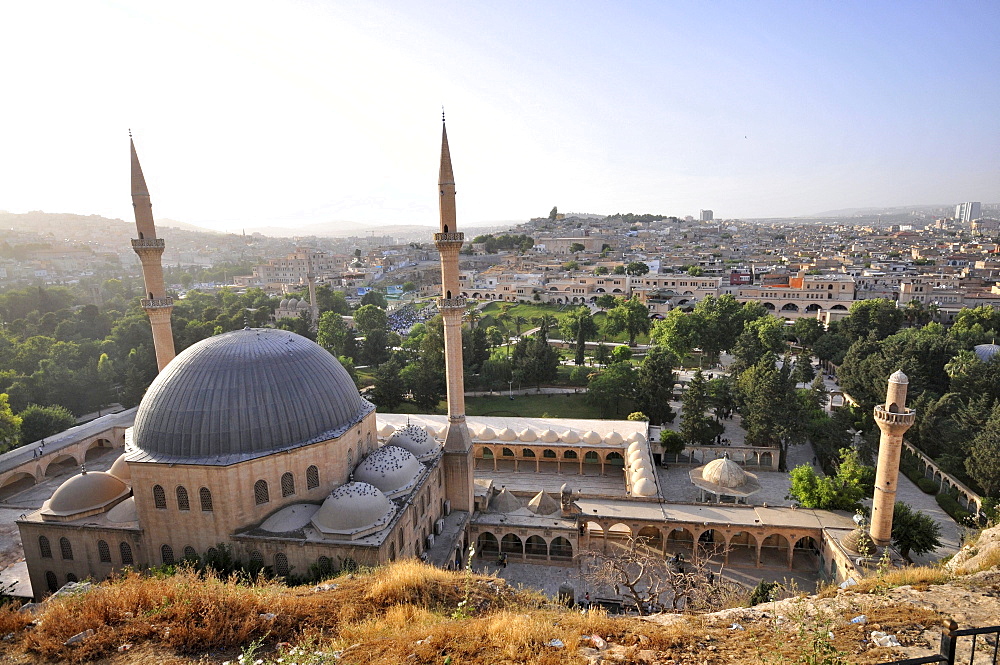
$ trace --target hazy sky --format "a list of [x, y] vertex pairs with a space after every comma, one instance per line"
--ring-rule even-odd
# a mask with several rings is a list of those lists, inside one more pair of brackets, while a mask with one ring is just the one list
[[127, 130], [131, 127], [153, 199], [154, 215], [221, 229], [353, 220], [368, 223], [435, 224], [441, 105], [445, 105], [457, 183], [460, 226], [546, 215], [554, 204], [565, 212], [655, 212], [684, 215], [709, 207], [720, 217], [793, 216], [837, 208], [1000, 199], [1000, 2], [837, 1], [477, 2], [206, 2], [35, 2], [0, 0], [0, 210], [94, 213], [130, 219]]

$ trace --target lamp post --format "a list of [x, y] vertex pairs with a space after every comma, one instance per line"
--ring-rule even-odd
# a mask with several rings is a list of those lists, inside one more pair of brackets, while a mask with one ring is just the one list
[[509, 381], [509, 399], [513, 401], [512, 386], [513, 381], [511, 378]]

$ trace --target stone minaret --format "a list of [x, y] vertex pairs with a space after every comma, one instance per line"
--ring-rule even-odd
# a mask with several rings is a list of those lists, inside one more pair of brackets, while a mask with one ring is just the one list
[[464, 242], [464, 234], [456, 230], [455, 185], [446, 130], [443, 126], [439, 181], [440, 232], [434, 236], [436, 246], [440, 254], [442, 281], [442, 296], [438, 301], [438, 307], [443, 319], [444, 332], [448, 412], [449, 420], [444, 449], [444, 464], [446, 495], [455, 510], [472, 512], [474, 506], [472, 442], [466, 423], [465, 414], [461, 326], [466, 300], [459, 295], [459, 253]]
[[905, 407], [908, 379], [902, 371], [897, 371], [889, 377], [885, 406], [879, 405], [874, 408], [874, 418], [881, 431], [870, 530], [870, 535], [876, 546], [883, 547], [891, 543], [892, 520], [898, 481], [899, 465], [903, 436], [914, 422], [916, 412]]
[[133, 248], [141, 262], [145, 286], [145, 297], [141, 301], [141, 305], [150, 319], [158, 370], [162, 370], [175, 356], [174, 344], [171, 328], [172, 299], [166, 295], [161, 260], [165, 245], [164, 240], [157, 239], [151, 206], [150, 197], [130, 133], [131, 161], [131, 188], [138, 238], [131, 241]]
[[314, 332], [318, 331], [319, 310], [315, 286], [316, 276], [313, 268], [312, 257], [313, 256], [312, 249], [306, 249], [307, 257], [307, 272], [308, 290], [310, 302], [310, 306], [311, 324], [310, 329]]

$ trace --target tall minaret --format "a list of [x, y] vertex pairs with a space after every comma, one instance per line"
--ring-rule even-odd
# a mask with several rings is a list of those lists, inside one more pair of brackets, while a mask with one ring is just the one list
[[175, 353], [170, 321], [173, 302], [166, 294], [164, 284], [161, 260], [165, 245], [164, 240], [157, 239], [149, 194], [130, 132], [131, 162], [131, 188], [138, 238], [131, 241], [133, 248], [141, 262], [145, 286], [145, 297], [140, 301], [150, 320], [158, 368], [160, 372], [174, 358]]
[[310, 310], [311, 320], [310, 329], [314, 332], [318, 331], [319, 310], [315, 285], [316, 277], [312, 262], [313, 250], [306, 247], [307, 259], [307, 272], [308, 290], [310, 302]]
[[464, 234], [456, 230], [455, 185], [446, 130], [443, 123], [439, 184], [440, 232], [434, 236], [436, 246], [440, 254], [442, 281], [442, 296], [438, 301], [438, 307], [443, 319], [444, 333], [448, 411], [449, 420], [444, 449], [444, 464], [446, 495], [455, 510], [472, 512], [474, 506], [472, 441], [465, 421], [465, 413], [461, 327], [466, 300], [459, 295], [459, 254], [464, 242]]
[[874, 418], [881, 431], [879, 451], [877, 464], [870, 532], [871, 539], [879, 548], [891, 544], [892, 520], [898, 481], [899, 463], [904, 433], [913, 425], [915, 418], [915, 412], [905, 406], [908, 383], [908, 378], [902, 371], [898, 370], [889, 377], [885, 406], [879, 405], [874, 408]]

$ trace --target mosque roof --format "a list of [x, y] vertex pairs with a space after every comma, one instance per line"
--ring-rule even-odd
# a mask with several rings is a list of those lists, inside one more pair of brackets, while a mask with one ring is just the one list
[[561, 511], [561, 507], [560, 502], [544, 491], [539, 491], [529, 502], [527, 507], [533, 513], [540, 516], [549, 515]]
[[389, 497], [393, 498], [413, 488], [417, 481], [423, 468], [415, 456], [405, 449], [394, 445], [387, 445], [377, 449], [365, 458], [363, 462], [354, 470], [354, 480], [368, 483], [376, 487]]
[[288, 331], [272, 329], [244, 329], [211, 337], [186, 349], [163, 369], [148, 389], [136, 414], [129, 460], [211, 464], [229, 464], [340, 436], [375, 408], [360, 396], [349, 374], [332, 355], [312, 341]]
[[43, 505], [41, 511], [42, 516], [51, 516], [64, 517], [100, 508], [128, 494], [130, 490], [122, 480], [105, 472], [89, 472], [85, 471], [64, 481]]
[[126, 461], [124, 452], [114, 462], [109, 469], [107, 473], [119, 479], [128, 484], [132, 483], [131, 482], [130, 470]]
[[391, 501], [376, 487], [365, 482], [352, 482], [341, 486], [332, 491], [319, 509], [311, 517], [311, 524], [324, 534], [346, 535], [356, 537], [384, 528], [395, 514], [395, 508]]
[[440, 448], [436, 441], [429, 435], [425, 428], [414, 424], [409, 424], [396, 430], [386, 441], [386, 446], [393, 446], [401, 448], [409, 452], [420, 461], [426, 460], [438, 453]]
[[523, 507], [520, 499], [504, 488], [498, 494], [493, 497], [489, 504], [489, 511], [499, 513], [508, 513], [519, 509]]
[[729, 458], [727, 453], [725, 457], [714, 460], [705, 465], [690, 470], [689, 477], [695, 485], [714, 494], [743, 497], [749, 496], [759, 491], [760, 486], [756, 475], [745, 471], [739, 464]]
[[994, 344], [984, 344], [976, 345], [973, 350], [981, 362], [990, 362], [997, 353], [1000, 352], [1000, 345]]

